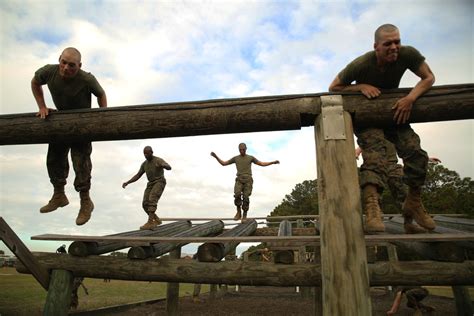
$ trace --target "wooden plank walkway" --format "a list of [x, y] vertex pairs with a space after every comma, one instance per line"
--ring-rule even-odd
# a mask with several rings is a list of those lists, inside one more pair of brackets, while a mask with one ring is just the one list
[[[69, 241], [74, 241], [95, 242], [106, 241], [123, 242], [129, 245], [146, 245], [159, 242], [176, 243], [193, 243], [216, 242], [261, 242], [280, 241], [291, 242], [320, 243], [320, 236], [249, 236], [227, 237], [146, 237], [94, 236], [73, 235], [51, 234], [43, 234], [30, 237], [33, 240], [46, 240]], [[366, 243], [373, 243], [397, 241], [416, 241], [431, 242], [454, 241], [474, 241], [474, 233], [466, 233], [464, 234], [396, 234], [374, 235], [365, 235], [365, 239]]]

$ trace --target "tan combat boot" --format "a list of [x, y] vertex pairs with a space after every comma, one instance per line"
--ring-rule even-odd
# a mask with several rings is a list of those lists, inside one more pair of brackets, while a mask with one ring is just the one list
[[152, 215], [153, 213], [153, 220], [157, 225], [161, 225], [162, 223], [162, 222], [156, 214], [156, 213], [153, 212]]
[[144, 225], [140, 226], [140, 229], [143, 230], [151, 230], [157, 226], [158, 226], [158, 222], [155, 218], [156, 215], [154, 213], [150, 212], [149, 211], [149, 216], [148, 220]]
[[406, 234], [418, 234], [427, 233], [427, 231], [426, 230], [415, 223], [413, 223], [413, 219], [409, 216], [405, 215], [403, 215], [404, 219], [404, 229]]
[[379, 194], [375, 185], [368, 184], [363, 189], [363, 200], [364, 208], [366, 215], [366, 221], [365, 230], [368, 232], [385, 232], [385, 227], [382, 218], [382, 212], [379, 205]]
[[40, 208], [40, 213], [46, 213], [54, 211], [59, 207], [63, 207], [69, 204], [69, 202], [65, 194], [64, 190], [64, 186], [55, 186], [53, 195], [51, 199], [48, 203], [48, 204]]
[[89, 195], [89, 191], [81, 191], [80, 194], [80, 209], [78, 215], [76, 219], [76, 225], [82, 225], [88, 222], [91, 217], [91, 214], [94, 208], [94, 205]]
[[234, 217], [234, 221], [235, 219], [236, 221], [241, 219], [242, 216], [241, 211], [241, 206], [237, 206], [237, 211]]
[[241, 221], [243, 223], [247, 221], [247, 211], [243, 211], [243, 215]]
[[421, 188], [414, 188], [410, 187], [406, 198], [404, 202], [402, 207], [403, 213], [408, 215], [412, 217], [420, 226], [428, 230], [434, 230], [436, 226], [435, 222], [428, 213], [424, 207], [421, 198]]

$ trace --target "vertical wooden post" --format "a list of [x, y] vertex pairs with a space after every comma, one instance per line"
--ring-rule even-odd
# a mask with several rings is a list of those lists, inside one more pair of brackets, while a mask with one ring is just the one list
[[[178, 313], [179, 291], [179, 283], [169, 282], [167, 284], [167, 305], [166, 307], [167, 311], [167, 315], [171, 316], [179, 314]], [[181, 247], [178, 247], [170, 252], [170, 258], [175, 259], [179, 259], [181, 256]]]
[[[299, 262], [306, 262], [306, 248], [307, 247], [303, 246], [299, 248]], [[307, 298], [311, 297], [311, 287], [301, 287], [301, 297], [303, 298]], [[299, 228], [303, 228], [304, 227], [304, 223], [302, 219], [297, 219], [297, 225], [295, 225]]]
[[45, 304], [44, 308], [43, 315], [47, 316], [52, 315], [67, 315], [70, 308], [72, 288], [74, 279], [73, 275], [70, 271], [64, 270], [53, 270], [51, 274], [50, 282]]
[[456, 315], [459, 316], [470, 316], [474, 315], [474, 310], [472, 302], [470, 296], [469, 291], [467, 286], [452, 286], [452, 288], [455, 300], [456, 306]]
[[217, 295], [217, 284], [210, 284], [210, 288], [209, 299], [212, 301], [216, 299]]
[[318, 190], [321, 232], [321, 255], [323, 310], [323, 315], [363, 315], [370, 316], [372, 312], [369, 291], [369, 283], [367, 259], [362, 222], [359, 184], [354, 151], [353, 131], [351, 115], [343, 110], [342, 103], [342, 96], [337, 95], [321, 96], [321, 113], [315, 120], [315, 131], [318, 179]]

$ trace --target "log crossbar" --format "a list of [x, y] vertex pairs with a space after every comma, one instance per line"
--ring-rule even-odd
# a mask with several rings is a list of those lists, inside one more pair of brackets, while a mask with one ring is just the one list
[[[189, 136], [283, 130], [297, 130], [314, 124], [315, 117], [321, 113], [321, 97], [332, 94], [325, 93], [308, 94], [231, 99], [115, 107], [54, 112], [47, 120], [40, 120], [32, 113], [0, 115], [0, 145], [34, 144], [55, 141], [102, 141]], [[434, 87], [418, 99], [410, 117], [410, 123], [457, 120], [474, 118], [474, 83]], [[361, 93], [339, 93], [344, 99], [344, 110], [352, 115], [356, 124], [363, 125], [393, 125], [392, 107], [395, 101], [407, 93], [407, 89], [386, 90], [376, 101], [367, 100]]]
[[[33, 253], [36, 259], [43, 265], [49, 269], [67, 270], [72, 272], [75, 277], [107, 278], [124, 280], [215, 284], [259, 285], [266, 286], [321, 286], [321, 265], [317, 263], [297, 263], [290, 265], [265, 262], [224, 261], [211, 263], [185, 259], [172, 259], [168, 257], [144, 260], [130, 260], [126, 258], [107, 256], [74, 257], [67, 254], [63, 255], [47, 253]], [[450, 263], [431, 261], [410, 261], [406, 262], [377, 262], [369, 265], [370, 286], [395, 285], [474, 285], [474, 261], [467, 261], [460, 263]], [[16, 269], [21, 273], [30, 273], [26, 267], [19, 265]]]

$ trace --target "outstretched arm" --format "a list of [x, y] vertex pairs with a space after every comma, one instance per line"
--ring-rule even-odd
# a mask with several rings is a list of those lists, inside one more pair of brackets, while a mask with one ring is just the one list
[[216, 159], [222, 166], [226, 166], [232, 163], [229, 161], [224, 161], [219, 158], [214, 152], [213, 153], [212, 151], [210, 155]]
[[275, 164], [279, 164], [280, 162], [277, 160], [269, 162], [262, 162], [258, 160], [257, 159], [254, 163], [258, 165], [263, 167]]
[[402, 297], [402, 291], [398, 291], [395, 298], [392, 306], [390, 310], [388, 312], [387, 310], [387, 315], [389, 315], [390, 316], [395, 314], [398, 310], [401, 303]]
[[128, 184], [135, 182], [139, 179], [141, 178], [141, 176], [145, 173], [141, 171], [140, 171], [135, 175], [131, 178], [131, 179], [127, 181], [122, 184], [122, 187], [125, 189]]
[[171, 170], [172, 169], [170, 165], [166, 162], [163, 160], [160, 165], [162, 167], [167, 170]]

